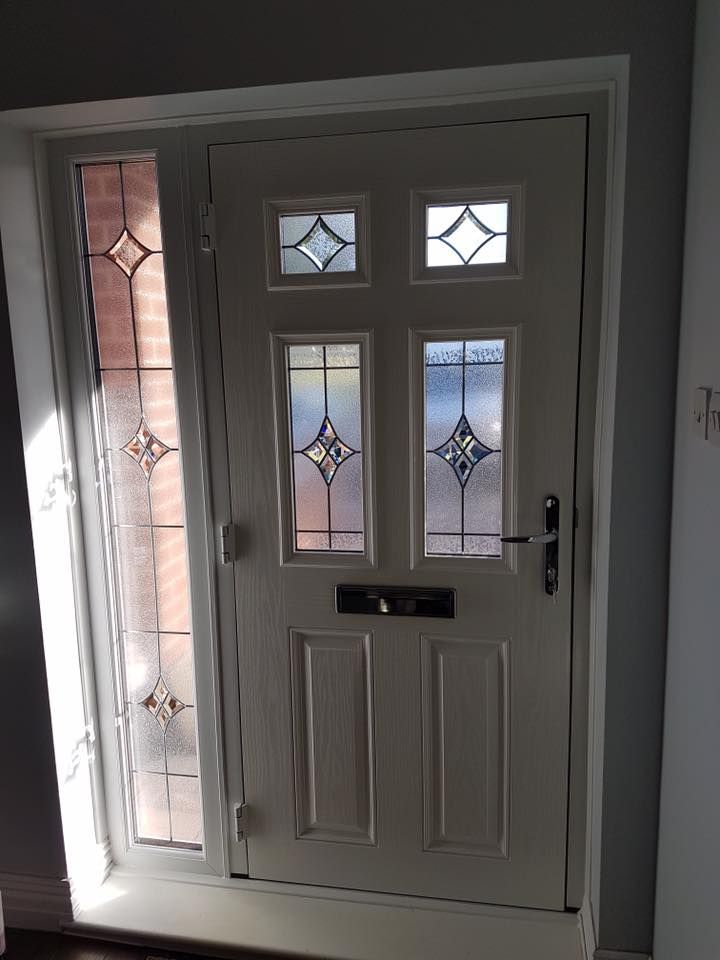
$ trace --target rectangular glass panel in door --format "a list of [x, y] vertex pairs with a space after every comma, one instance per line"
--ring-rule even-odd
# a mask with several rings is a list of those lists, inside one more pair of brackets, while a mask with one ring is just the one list
[[361, 371], [361, 352], [359, 343], [287, 345], [285, 349], [290, 419], [290, 438], [294, 517], [293, 542], [296, 552], [364, 553], [364, 530]]
[[202, 840], [185, 523], [177, 417], [155, 163], [152, 159], [86, 164], [79, 168], [83, 255], [90, 315], [98, 414], [97, 434], [104, 467], [101, 485], [107, 531], [109, 592], [114, 598], [112, 616], [118, 702], [122, 704], [121, 740], [130, 837], [133, 843], [200, 848]]
[[499, 557], [501, 552], [503, 408], [505, 342], [501, 338], [425, 342], [424, 349], [425, 522], [425, 554], [431, 556], [472, 556]]

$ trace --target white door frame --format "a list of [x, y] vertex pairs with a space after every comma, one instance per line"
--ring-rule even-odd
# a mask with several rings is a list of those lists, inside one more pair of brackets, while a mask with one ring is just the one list
[[[576, 819], [574, 847], [588, 849], [571, 864], [569, 880], [570, 903], [578, 907], [584, 894], [598, 915], [610, 512], [618, 330], [629, 72], [629, 57], [616, 56], [242, 89], [8, 111], [0, 115], [0, 219], [36, 555], [52, 551], [56, 569], [72, 570], [72, 540], [67, 531], [49, 530], [36, 505], [38, 485], [46, 485], [51, 462], [62, 475], [65, 434], [62, 428], [64, 388], [62, 366], [57, 364], [57, 299], [47, 225], [48, 209], [45, 164], [48, 141], [73, 135], [116, 134], [120, 145], [123, 132], [170, 127], [188, 127], [189, 168], [197, 191], [197, 168], [192, 156], [200, 141], [208, 142], [230, 123], [264, 122], [423, 108], [433, 112], [446, 108], [485, 106], [500, 119], [513, 115], [513, 105], [544, 102], [547, 108], [556, 97], [605, 95], [608, 107], [603, 256], [602, 276], [593, 276], [593, 285], [601, 297], [598, 384], [592, 435], [593, 465], [592, 578], [589, 600], [589, 740], [578, 747], [588, 758], [587, 788], [571, 804]], [[47, 566], [36, 561], [45, 644], [75, 644], [76, 672], [82, 675], [82, 664], [77, 657], [77, 631], [83, 612], [71, 608], [49, 581]], [[82, 836], [60, 779], [65, 832], [93, 852], [102, 833], [102, 822]], [[44, 428], [48, 454], [39, 459], [36, 440], [39, 426]], [[578, 717], [587, 712], [581, 702]]]

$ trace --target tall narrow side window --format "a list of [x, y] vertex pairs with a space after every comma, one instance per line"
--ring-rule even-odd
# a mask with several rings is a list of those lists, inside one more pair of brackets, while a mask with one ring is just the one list
[[84, 164], [78, 168], [78, 193], [83, 228], [82, 253], [90, 315], [96, 397], [98, 445], [101, 449], [105, 533], [121, 750], [125, 779], [128, 830], [131, 844], [201, 848], [202, 836], [185, 521], [177, 416], [155, 163], [152, 159]]

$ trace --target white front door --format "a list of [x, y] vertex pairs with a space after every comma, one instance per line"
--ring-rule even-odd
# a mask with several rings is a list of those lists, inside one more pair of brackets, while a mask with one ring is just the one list
[[[238, 539], [236, 578], [244, 778], [250, 825], [247, 843], [250, 877], [556, 909], [564, 907], [567, 820], [574, 458], [583, 250], [586, 123], [581, 116], [219, 145], [210, 154], [233, 509]], [[500, 536], [543, 533], [548, 494], [559, 499], [558, 543], [557, 592], [546, 574], [546, 547], [503, 543]]]

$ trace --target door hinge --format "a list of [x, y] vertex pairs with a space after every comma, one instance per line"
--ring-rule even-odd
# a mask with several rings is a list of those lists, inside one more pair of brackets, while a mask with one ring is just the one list
[[235, 833], [235, 837], [238, 842], [246, 841], [248, 834], [248, 805], [244, 803], [234, 805], [233, 820], [233, 826]]
[[222, 564], [232, 564], [236, 558], [235, 547], [236, 540], [235, 535], [235, 528], [234, 524], [222, 524], [219, 528], [219, 559]]
[[206, 202], [199, 203], [200, 229], [200, 244], [203, 251], [210, 252], [215, 249], [215, 212], [213, 204]]

